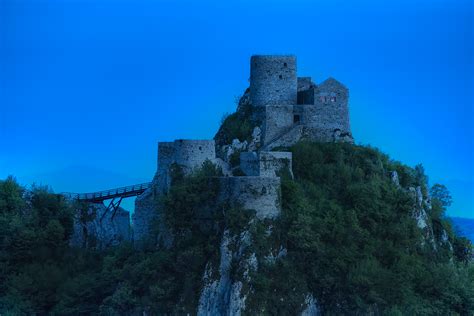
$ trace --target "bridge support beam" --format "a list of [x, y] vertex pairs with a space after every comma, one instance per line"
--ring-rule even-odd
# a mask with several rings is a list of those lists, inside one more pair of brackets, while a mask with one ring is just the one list
[[112, 221], [123, 199], [122, 195], [118, 197], [112, 198], [107, 207], [100, 220], [101, 223], [103, 219], [109, 212], [113, 212], [112, 213], [111, 219]]

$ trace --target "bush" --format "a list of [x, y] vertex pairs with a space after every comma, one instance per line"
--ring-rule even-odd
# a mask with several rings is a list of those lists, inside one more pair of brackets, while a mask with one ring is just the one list
[[[413, 314], [468, 314], [474, 310], [474, 277], [467, 272], [468, 266], [457, 264], [466, 261], [467, 254], [462, 239], [455, 240], [456, 264], [448, 262], [453, 254], [442, 252], [437, 253], [423, 242], [422, 235], [412, 216], [413, 200], [406, 190], [402, 190], [392, 183], [388, 175], [391, 170], [399, 171], [401, 182], [406, 185], [418, 185], [427, 180], [420, 167], [414, 170], [393, 161], [375, 149], [347, 144], [319, 144], [302, 142], [292, 147], [294, 180], [286, 176], [282, 182], [283, 213], [274, 230], [279, 236], [279, 242], [287, 248], [288, 255], [275, 265], [263, 265], [253, 279], [251, 286], [256, 291], [249, 299], [250, 311], [257, 314], [269, 314], [288, 308], [289, 315], [300, 309], [307, 293], [313, 293], [318, 299], [324, 314], [385, 314], [390, 315]], [[260, 245], [259, 249], [271, 249], [270, 245]], [[257, 235], [254, 240], [264, 240]]]
[[221, 125], [219, 129], [214, 138], [218, 146], [229, 144], [235, 139], [237, 139], [242, 142], [251, 140], [251, 137], [254, 127], [258, 125], [255, 121], [252, 120], [252, 106], [249, 104], [242, 104], [239, 108], [237, 112], [225, 116]]

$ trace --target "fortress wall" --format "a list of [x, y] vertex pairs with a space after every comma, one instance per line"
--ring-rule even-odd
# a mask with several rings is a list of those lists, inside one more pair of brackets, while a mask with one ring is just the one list
[[240, 155], [240, 167], [246, 176], [258, 176], [260, 175], [259, 162], [259, 158], [257, 152], [241, 152]]
[[176, 156], [176, 163], [185, 167], [191, 170], [199, 167], [207, 160], [214, 162], [216, 157], [215, 148], [215, 144], [214, 140], [175, 140]]
[[282, 169], [286, 169], [292, 174], [292, 152], [259, 152], [259, 164], [260, 176], [265, 177], [277, 177]]
[[349, 116], [349, 107], [348, 103], [349, 99], [349, 91], [342, 85], [334, 79], [328, 79], [320, 85], [314, 94], [314, 99], [315, 109], [310, 109], [308, 113], [309, 122], [308, 126], [319, 129], [333, 132], [337, 129], [344, 133], [350, 133]]
[[281, 199], [280, 186], [280, 178], [276, 177], [252, 177], [225, 177], [219, 178], [221, 187], [220, 194], [220, 199], [223, 201], [228, 201], [231, 207], [242, 207], [248, 210], [255, 210], [257, 218], [261, 219], [278, 217], [281, 211]]
[[311, 79], [311, 77], [298, 77], [297, 80], [297, 104], [314, 104], [314, 88], [315, 86]]
[[297, 92], [307, 90], [313, 86], [312, 79], [311, 77], [297, 77]]
[[251, 57], [250, 74], [250, 96], [251, 104], [256, 107], [271, 105], [275, 105], [296, 104], [297, 98], [296, 56], [290, 56], [256, 55]]
[[158, 171], [167, 173], [169, 168], [172, 163], [178, 164], [184, 167], [188, 171], [201, 166], [204, 162], [206, 160], [214, 161], [216, 157], [214, 140], [176, 140], [173, 142], [159, 142], [158, 147]]
[[279, 176], [279, 172], [283, 169], [287, 169], [292, 174], [292, 152], [262, 152], [256, 153], [258, 152], [242, 152], [240, 155], [240, 167], [246, 176], [275, 177]]
[[175, 160], [176, 151], [174, 142], [159, 142], [158, 145], [158, 154], [157, 165], [158, 165], [157, 169], [158, 171], [163, 170], [168, 171], [169, 167]]
[[154, 198], [151, 192], [151, 189], [149, 189], [135, 199], [135, 209], [132, 215], [133, 235], [133, 239], [136, 241], [143, 240], [148, 234], [150, 225], [155, 218], [156, 214], [157, 203]]
[[265, 119], [262, 126], [263, 134], [263, 143], [264, 145], [272, 141], [276, 138], [288, 131], [293, 126], [294, 122], [293, 105], [274, 105], [265, 107]]
[[269, 151], [277, 147], [289, 147], [293, 145], [305, 136], [304, 134], [304, 130], [306, 129], [304, 125], [296, 125], [292, 128], [286, 133], [276, 140], [264, 146], [262, 150]]

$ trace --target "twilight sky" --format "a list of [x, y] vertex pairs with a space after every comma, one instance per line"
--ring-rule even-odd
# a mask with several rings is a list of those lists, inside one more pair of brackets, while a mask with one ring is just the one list
[[12, 173], [22, 184], [41, 183], [51, 185], [55, 191], [86, 192], [150, 180], [156, 169], [157, 142], [183, 138], [212, 138], [224, 113], [235, 111], [235, 99], [248, 85], [249, 59], [252, 54], [296, 54], [299, 76], [311, 76], [319, 83], [331, 75], [349, 87], [352, 131], [358, 143], [376, 147], [408, 165], [423, 164], [432, 184], [438, 181], [448, 186], [456, 200], [448, 214], [474, 218], [474, 124], [473, 4], [467, 0], [438, 0], [356, 1], [285, 1], [67, 0], [0, 0], [0, 179]]

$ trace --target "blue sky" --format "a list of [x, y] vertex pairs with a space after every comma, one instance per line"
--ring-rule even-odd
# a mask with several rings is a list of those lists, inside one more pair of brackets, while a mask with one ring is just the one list
[[0, 5], [0, 179], [12, 173], [24, 184], [34, 182], [50, 184], [55, 191], [90, 191], [150, 180], [156, 168], [157, 142], [182, 138], [212, 138], [224, 113], [235, 111], [235, 99], [248, 85], [249, 59], [252, 54], [295, 54], [298, 58], [299, 76], [312, 76], [317, 83], [332, 75], [349, 87], [352, 130], [357, 142], [374, 146], [408, 165], [423, 164], [431, 182], [444, 182], [453, 193], [455, 203], [450, 210], [451, 215], [474, 217], [473, 37], [473, 7], [470, 1], [454, 0], [408, 1], [254, 1], [50, 0], [1, 0]]

